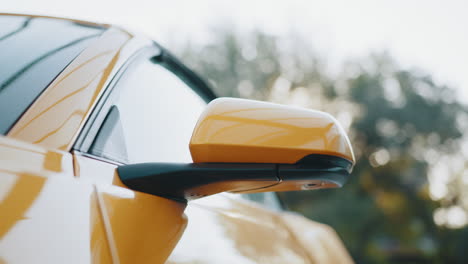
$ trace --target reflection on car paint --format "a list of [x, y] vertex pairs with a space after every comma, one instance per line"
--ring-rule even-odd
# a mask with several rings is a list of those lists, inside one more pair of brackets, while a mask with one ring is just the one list
[[0, 125], [0, 134], [5, 134], [28, 107], [52, 81], [71, 61], [104, 32], [103, 28], [86, 26], [69, 21], [38, 17], [0, 16], [0, 21], [2, 25], [0, 41], [0, 73], [0, 114], [2, 121]]
[[194, 131], [190, 146], [191, 153], [195, 162], [241, 162], [264, 163], [294, 163], [308, 155], [313, 154], [336, 155], [354, 162], [354, 157], [349, 140], [338, 122], [330, 115], [321, 111], [306, 110], [264, 102], [256, 102], [240, 99], [226, 99], [220, 98], [210, 103], [207, 110], [203, 113]]
[[23, 21], [24, 22], [20, 23], [19, 27], [15, 28], [11, 31], [7, 31], [4, 35], [0, 36], [0, 41], [2, 41], [20, 32], [26, 28], [29, 24], [33, 18], [33, 17], [22, 17], [18, 19]]
[[188, 220], [184, 212], [185, 204], [164, 198], [137, 192], [127, 189], [120, 181], [116, 173], [116, 165], [87, 157], [75, 155], [75, 162], [79, 168], [79, 178], [86, 182], [95, 182], [97, 194], [108, 236], [111, 250], [115, 260], [121, 263], [163, 263], [176, 245], [185, 229]]
[[9, 132], [9, 136], [53, 148], [68, 150], [85, 118], [90, 111], [99, 94], [108, 82], [109, 77], [115, 72], [123, 61], [119, 61], [121, 50], [131, 38], [130, 34], [117, 30], [109, 30], [103, 34], [96, 44], [86, 50], [69, 65], [41, 96], [40, 100], [36, 101], [22, 118]]
[[0, 226], [0, 260], [4, 263], [86, 263], [93, 261], [104, 263], [111, 263], [110, 253], [99, 211], [95, 194], [91, 185], [79, 182], [73, 175], [71, 154], [52, 151], [48, 151], [39, 147], [18, 141], [0, 137], [0, 203], [0, 213], [1, 217]]
[[280, 216], [297, 240], [305, 249], [312, 263], [331, 263], [350, 264], [354, 263], [340, 239], [334, 230], [329, 226], [319, 223], [314, 222], [301, 215], [293, 213], [285, 213]]
[[189, 221], [186, 231], [167, 263], [176, 264], [187, 263], [309, 263], [307, 256], [288, 231], [276, 218], [274, 213], [242, 200], [239, 195], [216, 195], [191, 202], [186, 211]]

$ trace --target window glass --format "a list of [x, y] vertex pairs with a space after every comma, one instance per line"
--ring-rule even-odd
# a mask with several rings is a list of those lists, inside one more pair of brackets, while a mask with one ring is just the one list
[[[107, 118], [100, 130], [105, 130], [109, 128], [122, 130], [116, 133], [103, 132], [106, 136], [102, 137], [100, 132], [90, 151], [93, 154], [104, 157], [125, 157], [118, 161], [125, 163], [154, 162], [192, 162], [189, 150], [189, 143], [193, 129], [206, 104], [198, 95], [177, 76], [165, 68], [148, 60], [143, 60], [135, 62], [124, 74], [114, 89], [114, 93], [118, 93], [114, 99], [114, 108], [118, 108], [118, 115], [114, 114], [112, 118]], [[119, 124], [105, 124], [109, 122], [117, 122], [115, 116], [119, 116]], [[105, 139], [111, 142], [97, 142]], [[95, 146], [100, 146], [97, 151]], [[118, 150], [122, 153], [114, 153]], [[119, 140], [124, 142], [114, 142]]]
[[110, 109], [106, 116], [100, 129], [90, 149], [90, 153], [97, 156], [112, 160], [118, 161], [123, 163], [127, 163], [128, 154], [127, 154], [122, 125], [120, 121], [120, 114], [118, 109], [114, 104]]
[[0, 15], [0, 117], [0, 134], [6, 134], [19, 117], [47, 86], [74, 58], [102, 33], [104, 29], [80, 24], [71, 21], [48, 18], [38, 18], [19, 16]]

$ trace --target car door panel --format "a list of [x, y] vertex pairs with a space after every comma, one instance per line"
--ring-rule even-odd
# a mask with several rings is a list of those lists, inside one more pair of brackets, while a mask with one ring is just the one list
[[186, 211], [189, 221], [188, 226], [181, 240], [168, 260], [168, 264], [202, 263], [206, 264], [213, 263], [309, 263], [308, 257], [304, 250], [299, 246], [289, 231], [277, 217], [277, 213], [263, 208], [253, 203], [240, 199], [239, 195], [222, 194], [200, 199], [190, 203]]
[[306, 251], [312, 263], [331, 263], [350, 264], [354, 263], [351, 257], [347, 251], [341, 240], [336, 233], [330, 226], [312, 221], [299, 214], [291, 213], [284, 213], [280, 216], [282, 220], [295, 237], [300, 244]]
[[75, 162], [79, 170], [79, 177], [86, 181], [94, 182], [96, 187], [98, 200], [103, 213], [103, 217], [109, 237], [111, 248], [120, 263], [163, 263], [175, 247], [187, 224], [187, 219], [184, 213], [185, 204], [164, 198], [133, 191], [123, 186], [116, 173], [117, 165], [93, 158], [83, 156], [75, 152]]
[[0, 136], [0, 213], [1, 217], [0, 226], [0, 263], [112, 263], [108, 242], [104, 230], [104, 225], [101, 219], [95, 191], [90, 184], [82, 183], [74, 177], [72, 159], [70, 154], [61, 152], [49, 151], [43, 148], [26, 143], [6, 138]]

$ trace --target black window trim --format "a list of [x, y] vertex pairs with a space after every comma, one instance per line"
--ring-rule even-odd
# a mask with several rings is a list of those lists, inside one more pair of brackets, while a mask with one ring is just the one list
[[148, 53], [156, 55], [161, 51], [154, 47], [146, 47], [135, 52], [120, 68], [109, 83], [86, 121], [77, 138], [72, 149], [89, 155], [94, 156], [88, 153], [91, 146], [98, 133], [98, 132], [104, 121], [106, 116], [112, 105], [112, 95], [114, 94], [115, 86], [126, 71], [132, 67], [130, 66], [142, 56], [148, 56]]
[[[209, 102], [217, 97], [209, 85], [195, 73], [173, 56], [170, 52], [163, 48], [158, 44], [154, 42], [154, 46], [146, 47], [134, 53], [123, 65], [114, 76], [105, 89], [101, 97], [92, 111], [79, 134], [72, 150], [84, 154], [90, 157], [96, 156], [89, 153], [92, 144], [98, 133], [113, 102], [113, 95], [117, 93], [116, 87], [122, 77], [128, 70], [132, 69], [134, 64], [143, 59], [149, 59], [154, 63], [162, 66], [177, 76], [184, 82], [206, 102]], [[97, 158], [107, 160], [107, 158], [99, 157]], [[110, 160], [108, 161], [113, 163], [116, 161]]]
[[161, 65], [176, 75], [180, 78], [200, 96], [207, 102], [216, 99], [217, 97], [212, 88], [196, 73], [190, 69], [186, 66], [179, 60], [167, 50], [160, 46], [158, 47], [162, 50], [160, 54], [152, 58], [152, 61]]

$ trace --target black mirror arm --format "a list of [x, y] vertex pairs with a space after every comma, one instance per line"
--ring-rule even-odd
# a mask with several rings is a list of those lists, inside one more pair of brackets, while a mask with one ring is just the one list
[[351, 172], [352, 166], [351, 162], [339, 157], [323, 155], [309, 155], [295, 164], [273, 164], [251, 163], [146, 163], [118, 166], [118, 173], [122, 182], [131, 189], [184, 202], [225, 191], [234, 192], [261, 192], [279, 184], [283, 184], [310, 181], [321, 181], [331, 182], [340, 187], [345, 183]]

